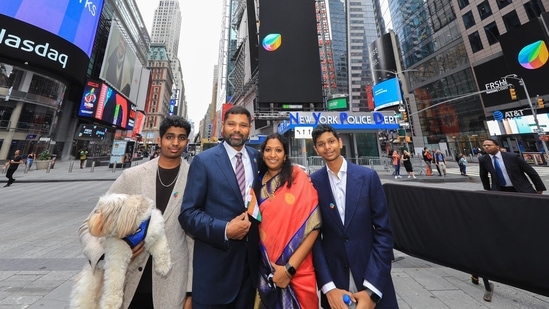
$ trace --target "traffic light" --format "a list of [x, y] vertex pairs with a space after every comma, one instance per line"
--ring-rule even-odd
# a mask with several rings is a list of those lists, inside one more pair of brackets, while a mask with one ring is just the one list
[[510, 95], [512, 100], [517, 100], [517, 97], [516, 92], [514, 87], [510, 87], [509, 89]]
[[540, 97], [540, 98], [537, 99], [539, 109], [540, 108], [544, 108], [544, 99]]
[[406, 121], [404, 122], [408, 121], [408, 117], [406, 111], [402, 111], [402, 117], [403, 121]]

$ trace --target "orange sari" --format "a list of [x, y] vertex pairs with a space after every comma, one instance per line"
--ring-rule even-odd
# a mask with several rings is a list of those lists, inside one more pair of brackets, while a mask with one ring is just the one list
[[[259, 228], [263, 260], [261, 264], [260, 285], [259, 291], [263, 302], [269, 308], [297, 308], [291, 304], [291, 299], [295, 294], [294, 303], [296, 299], [300, 308], [319, 308], [316, 283], [311, 251], [297, 269], [287, 289], [271, 289], [265, 283], [265, 279], [270, 271], [270, 260], [279, 265], [285, 265], [293, 253], [312, 230], [321, 228], [321, 218], [319, 210], [317, 193], [308, 176], [298, 167], [293, 167], [293, 182], [291, 188], [287, 188], [286, 184], [279, 186], [279, 174], [262, 186], [258, 199], [262, 218]], [[279, 293], [289, 293], [293, 296], [283, 295]]]

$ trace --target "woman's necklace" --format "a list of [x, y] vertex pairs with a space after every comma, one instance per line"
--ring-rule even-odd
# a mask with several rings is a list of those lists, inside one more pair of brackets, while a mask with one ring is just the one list
[[267, 196], [269, 200], [273, 200], [275, 197], [275, 192], [278, 186], [277, 180], [275, 179], [273, 184], [271, 187], [273, 188], [273, 192], [271, 193], [268, 192], [268, 186], [266, 185], [268, 181], [272, 179], [277, 176], [272, 176], [271, 178], [270, 172], [267, 172], [264, 176], [262, 182], [262, 190], [265, 196], [266, 195]]
[[179, 174], [179, 172], [173, 180], [169, 185], [164, 184], [161, 178], [160, 174], [160, 170], [158, 168], [157, 171], [157, 176], [159, 181], [162, 186], [167, 188], [173, 186], [177, 179], [178, 179]]

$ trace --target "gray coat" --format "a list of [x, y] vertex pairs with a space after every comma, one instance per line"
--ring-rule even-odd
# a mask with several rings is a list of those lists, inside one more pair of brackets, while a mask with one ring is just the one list
[[[178, 309], [182, 308], [187, 291], [191, 291], [192, 269], [192, 261], [194, 242], [192, 238], [185, 234], [178, 221], [178, 217], [186, 184], [189, 166], [187, 162], [182, 159], [179, 175], [164, 214], [166, 235], [171, 253], [172, 269], [165, 278], [152, 271], [153, 289], [153, 300], [155, 308]], [[107, 193], [141, 194], [156, 201], [156, 181], [158, 165], [158, 157], [145, 163], [125, 170], [112, 185]], [[135, 292], [149, 256], [148, 252], [144, 252], [131, 262], [128, 268], [124, 290], [123, 308], [128, 308]], [[102, 243], [100, 239], [89, 234], [86, 219], [79, 230], [79, 236], [83, 249], [83, 253], [92, 265], [96, 266], [103, 253]]]

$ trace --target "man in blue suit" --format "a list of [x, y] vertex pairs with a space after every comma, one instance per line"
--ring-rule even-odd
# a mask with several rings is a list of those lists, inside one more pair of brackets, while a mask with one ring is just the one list
[[348, 295], [356, 304], [356, 308], [398, 308], [397, 302], [391, 275], [391, 262], [393, 254], [393, 239], [387, 204], [379, 177], [375, 171], [346, 161], [341, 155], [342, 140], [332, 126], [320, 124], [312, 132], [313, 143], [316, 153], [326, 161], [326, 166], [311, 175], [312, 181], [318, 192], [323, 225], [321, 230], [321, 234], [314, 246], [313, 253], [318, 285], [322, 291], [321, 299], [322, 307], [336, 309], [348, 308], [343, 301], [343, 296]]
[[[245, 145], [249, 135], [251, 123], [251, 116], [248, 110], [241, 106], [234, 106], [225, 113], [222, 129], [224, 141], [217, 146], [195, 156], [190, 167], [179, 219], [181, 226], [195, 238], [193, 272], [193, 309], [233, 308], [240, 309], [253, 308], [254, 304], [258, 268], [259, 254], [258, 244], [259, 240], [257, 221], [248, 215], [245, 205], [246, 194], [239, 186], [239, 179], [244, 178], [247, 193], [254, 185], [258, 170], [257, 165], [258, 151]], [[237, 173], [241, 161], [244, 169], [237, 180]]]

